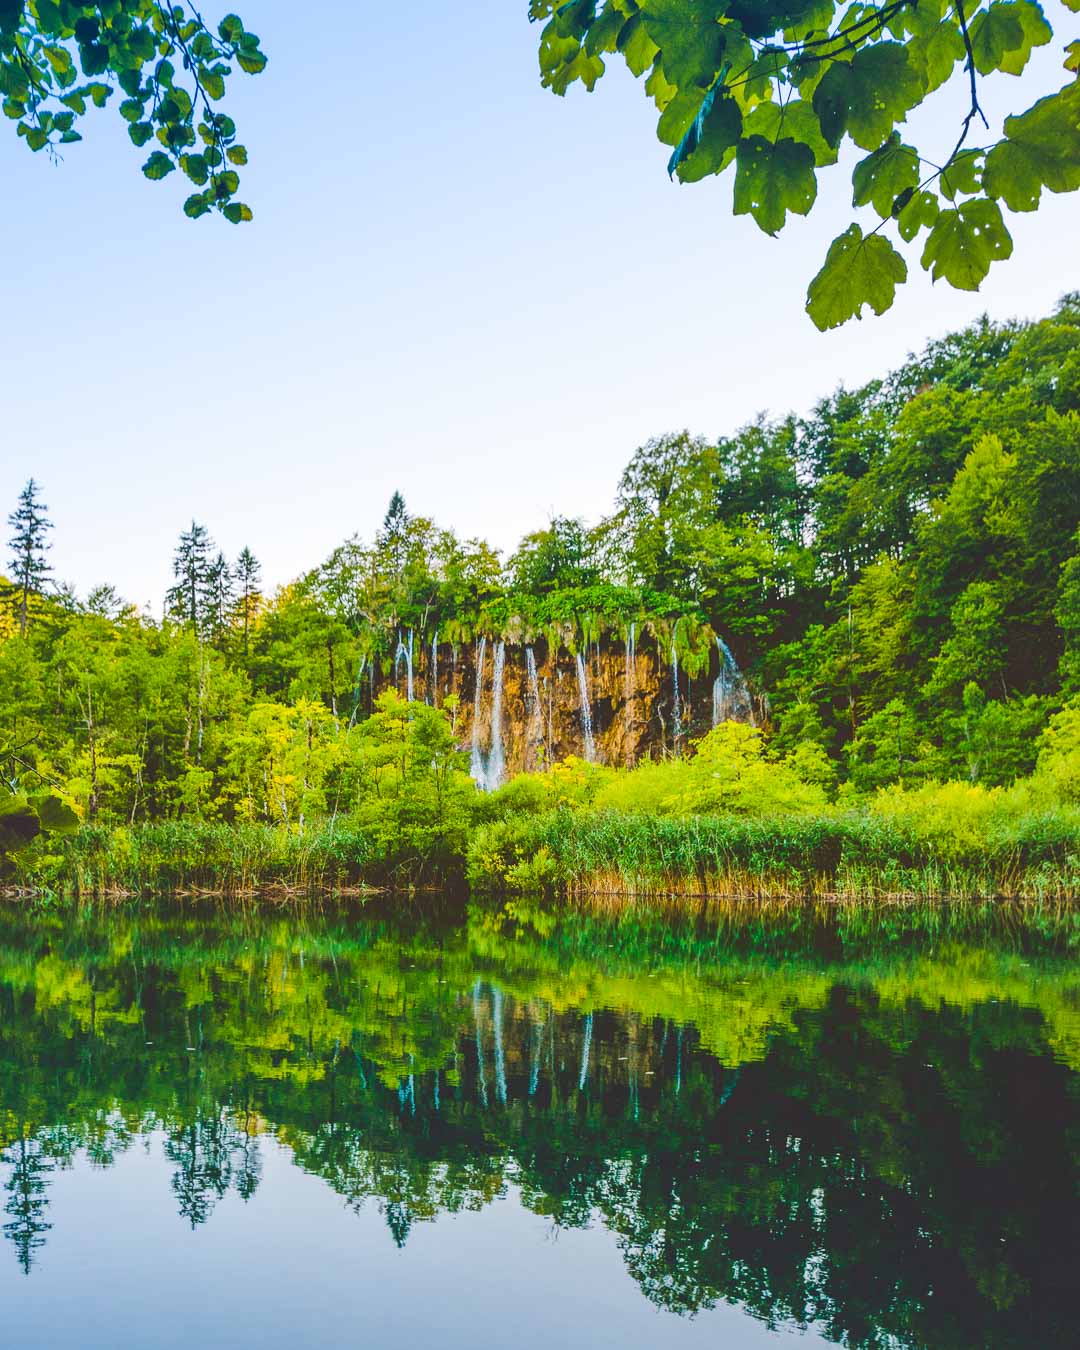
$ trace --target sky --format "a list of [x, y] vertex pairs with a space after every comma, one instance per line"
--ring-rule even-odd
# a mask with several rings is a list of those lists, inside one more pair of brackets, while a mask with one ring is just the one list
[[[932, 285], [915, 262], [892, 310], [820, 335], [804, 314], [805, 290], [834, 236], [851, 222], [850, 161], [821, 174], [818, 206], [772, 240], [731, 210], [731, 175], [689, 187], [668, 182], [652, 105], [618, 62], [590, 96], [578, 85], [562, 100], [539, 87], [536, 26], [527, 21], [527, 0], [414, 0], [407, 6], [325, 0], [316, 7], [278, 0], [234, 1], [271, 60], [259, 78], [236, 76], [226, 104], [252, 157], [240, 193], [257, 214], [251, 226], [183, 217], [180, 176], [149, 184], [114, 108], [86, 118], [85, 139], [54, 166], [0, 125], [0, 376], [4, 413], [0, 455], [0, 504], [7, 513], [30, 475], [40, 482], [54, 523], [54, 573], [83, 591], [108, 580], [128, 599], [159, 612], [177, 534], [196, 518], [230, 556], [249, 545], [271, 589], [318, 563], [345, 537], [373, 535], [396, 488], [412, 511], [506, 550], [557, 513], [596, 521], [610, 508], [623, 465], [649, 436], [684, 429], [715, 437], [763, 412], [805, 411], [839, 384], [856, 385], [979, 315], [1039, 317], [1080, 282], [1076, 197], [1047, 197], [1037, 215], [1009, 217], [1016, 249], [974, 295]], [[1078, 27], [1056, 1], [1046, 7], [1057, 32], [1020, 81], [1001, 75], [984, 82], [983, 101], [993, 122], [1064, 83], [1062, 48]], [[963, 107], [944, 90], [919, 111], [912, 131], [948, 153]]]

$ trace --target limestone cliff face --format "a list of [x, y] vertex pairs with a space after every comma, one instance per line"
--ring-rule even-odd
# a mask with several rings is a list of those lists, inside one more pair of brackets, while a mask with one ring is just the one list
[[[451, 715], [458, 746], [471, 755], [475, 775], [494, 786], [505, 777], [536, 770], [573, 754], [613, 766], [628, 766], [644, 758], [663, 756], [708, 732], [716, 716], [758, 721], [758, 712], [733, 662], [719, 649], [709, 669], [694, 677], [674, 669], [651, 643], [628, 651], [627, 644], [605, 639], [580, 650], [578, 654], [540, 639], [529, 645], [485, 639], [463, 646], [440, 645], [434, 673], [430, 647], [417, 646], [413, 676], [414, 697], [443, 707], [451, 694], [457, 697]], [[407, 675], [400, 662], [396, 684], [403, 697], [407, 691]]]

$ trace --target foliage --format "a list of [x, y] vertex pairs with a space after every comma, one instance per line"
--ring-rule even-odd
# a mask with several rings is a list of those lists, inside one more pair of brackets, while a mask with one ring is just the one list
[[[1080, 85], [1075, 78], [1005, 120], [1003, 136], [979, 147], [968, 142], [978, 122], [991, 129], [980, 105], [980, 80], [994, 73], [1022, 76], [1035, 48], [1050, 43], [1054, 33], [1038, 0], [891, 0], [849, 8], [829, 0], [785, 0], [759, 5], [723, 0], [531, 0], [530, 16], [546, 21], [540, 40], [541, 82], [561, 96], [577, 81], [591, 91], [606, 71], [606, 58], [621, 56], [659, 110], [658, 136], [671, 150], [668, 173], [689, 184], [733, 169], [734, 214], [748, 214], [770, 236], [780, 232], [790, 214], [807, 215], [815, 205], [818, 173], [837, 165], [849, 145], [863, 154], [852, 170], [853, 206], [868, 209], [866, 230], [857, 221], [837, 238], [808, 290], [807, 311], [819, 329], [830, 329], [870, 308], [882, 314], [908, 275], [907, 263], [887, 234], [906, 246], [921, 238], [921, 267], [959, 289], [976, 290], [994, 262], [1011, 256], [1012, 242], [1000, 208], [1026, 213], [1038, 209], [1043, 189], [1057, 193], [1080, 189]], [[899, 128], [935, 91], [963, 89], [966, 110], [948, 145], [923, 147], [903, 140]], [[1076, 74], [1072, 46], [1065, 69]]]
[[179, 169], [194, 190], [184, 202], [185, 214], [194, 219], [215, 210], [234, 224], [253, 219], [250, 207], [238, 200], [239, 168], [247, 164], [247, 148], [238, 142], [235, 121], [219, 109], [235, 67], [252, 76], [264, 70], [267, 62], [258, 39], [235, 14], [226, 15], [215, 28], [206, 23], [193, 5], [162, 5], [153, 0], [111, 0], [106, 5], [72, 0], [0, 0], [0, 92], [3, 110], [31, 151], [57, 155], [58, 148], [81, 141], [83, 120], [91, 106], [103, 109], [119, 90], [118, 109], [134, 147], [153, 146], [141, 169], [147, 178], [157, 181]]

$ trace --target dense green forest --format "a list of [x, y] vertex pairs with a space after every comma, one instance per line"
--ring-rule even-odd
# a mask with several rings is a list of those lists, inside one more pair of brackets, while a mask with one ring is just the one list
[[[0, 769], [17, 803], [49, 790], [99, 832], [171, 822], [273, 826], [294, 836], [333, 823], [365, 858], [462, 858], [468, 832], [563, 810], [661, 815], [835, 818], [870, 804], [878, 821], [931, 834], [948, 815], [955, 836], [974, 849], [1006, 817], [1037, 818], [1048, 850], [1011, 861], [1075, 861], [1080, 780], [1080, 295], [1072, 294], [1042, 322], [979, 323], [929, 346], [885, 378], [826, 397], [805, 417], [760, 418], [728, 437], [660, 436], [637, 449], [621, 477], [612, 513], [595, 526], [559, 518], [526, 537], [507, 560], [482, 540], [465, 540], [393, 499], [374, 541], [348, 540], [303, 577], [267, 596], [249, 549], [230, 563], [198, 523], [180, 535], [162, 617], [138, 612], [105, 584], [83, 598], [51, 577], [44, 491], [31, 481], [13, 513], [10, 566], [0, 613]], [[503, 721], [537, 725], [536, 745], [504, 764]], [[714, 691], [729, 675], [746, 697], [717, 706]], [[513, 705], [501, 701], [512, 668], [522, 688]]]

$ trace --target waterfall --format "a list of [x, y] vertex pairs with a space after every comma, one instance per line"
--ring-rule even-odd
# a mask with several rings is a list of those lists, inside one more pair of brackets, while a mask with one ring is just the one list
[[579, 1081], [579, 1090], [584, 1091], [588, 1080], [589, 1061], [593, 1027], [593, 1015], [590, 1011], [585, 1018]]
[[592, 714], [588, 688], [586, 668], [583, 654], [579, 652], [576, 658], [577, 677], [581, 707], [581, 716], [584, 746], [584, 756], [587, 762], [595, 761], [595, 744], [592, 719]]
[[719, 673], [713, 685], [713, 700], [712, 723], [714, 728], [724, 721], [735, 721], [752, 722], [752, 706], [750, 694], [744, 678], [730, 650], [721, 637], [715, 636], [719, 659]]
[[536, 751], [544, 744], [544, 731], [543, 716], [534, 649], [528, 645], [525, 650], [527, 674], [530, 702], [528, 713], [529, 739]]
[[350, 727], [354, 726], [357, 718], [362, 695], [362, 682], [367, 660], [366, 655], [361, 657], [357, 672], [354, 701], [349, 723]]
[[407, 660], [406, 651], [401, 631], [399, 628], [398, 633], [398, 638], [394, 656], [393, 673], [394, 684], [396, 688], [400, 680], [400, 673], [401, 665]]
[[483, 670], [486, 653], [487, 636], [481, 636], [477, 648], [475, 685], [473, 711], [470, 768], [470, 775], [479, 786], [484, 787], [484, 764], [480, 736], [480, 713], [483, 684]]
[[430, 655], [430, 665], [428, 677], [429, 693], [429, 702], [433, 707], [438, 707], [438, 629], [436, 628], [432, 639]]
[[672, 712], [672, 734], [673, 748], [677, 751], [679, 742], [682, 736], [681, 701], [679, 683], [679, 671], [677, 649], [676, 645], [679, 622], [677, 619], [672, 633], [671, 650], [671, 658], [673, 689]]
[[497, 1099], [502, 1106], [507, 1104], [508, 1096], [503, 1039], [503, 997], [501, 989], [494, 987], [492, 991], [492, 1013], [494, 1036], [494, 1050]]
[[634, 725], [634, 714], [633, 703], [636, 693], [636, 624], [631, 622], [627, 631], [624, 676], [624, 712], [627, 762], [631, 760], [632, 753], [631, 741]]
[[413, 661], [414, 645], [414, 633], [411, 628], [408, 633], [408, 642], [405, 654], [407, 670], [407, 700], [411, 703], [414, 699], [414, 665]]
[[505, 661], [505, 642], [500, 640], [496, 646], [494, 660], [490, 753], [484, 778], [484, 785], [488, 791], [493, 791], [501, 785], [504, 777], [505, 767], [502, 724], [503, 680]]
[[478, 1071], [478, 1086], [481, 1103], [485, 1109], [488, 1105], [488, 1099], [484, 1061], [484, 1053], [480, 1014], [482, 985], [479, 979], [474, 983], [473, 994], [473, 1011]]

